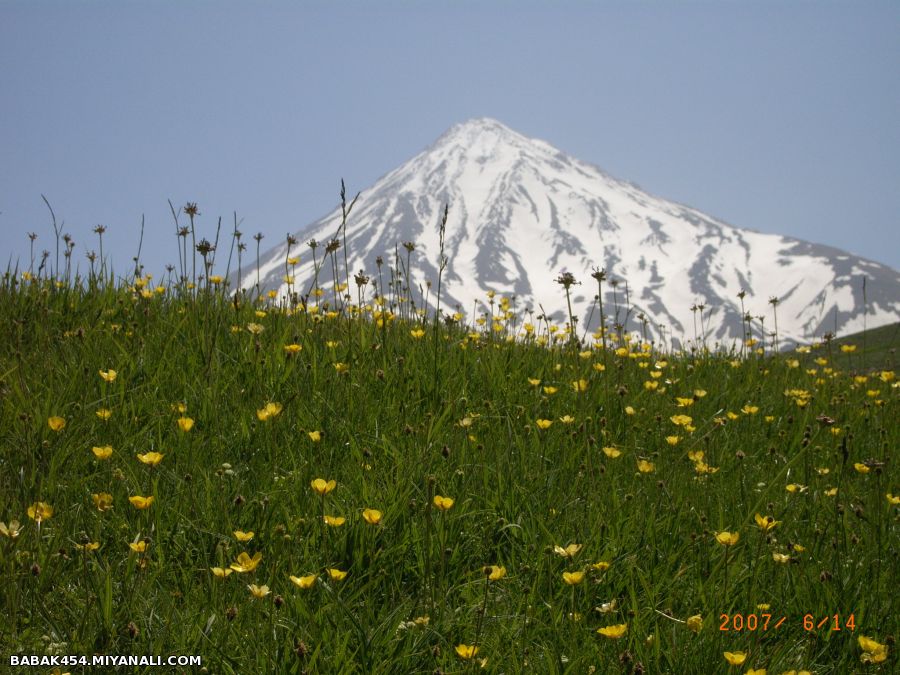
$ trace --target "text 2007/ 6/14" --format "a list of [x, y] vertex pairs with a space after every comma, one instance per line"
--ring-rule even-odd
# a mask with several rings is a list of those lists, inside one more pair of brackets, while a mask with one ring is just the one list
[[[724, 632], [761, 631], [767, 631], [781, 628], [788, 620], [787, 616], [773, 615], [769, 613], [733, 614], [723, 614], [719, 616], [720, 621], [719, 630]], [[802, 619], [802, 629], [808, 632], [823, 630], [839, 631], [844, 630], [855, 631], [856, 626], [854, 614], [852, 613], [847, 616], [836, 614], [819, 617], [812, 614], [805, 614]]]

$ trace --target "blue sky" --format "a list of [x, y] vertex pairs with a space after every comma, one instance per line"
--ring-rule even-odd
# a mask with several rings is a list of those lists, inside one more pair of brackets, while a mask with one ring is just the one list
[[94, 225], [108, 226], [104, 246], [121, 272], [136, 252], [141, 216], [147, 218], [142, 261], [157, 275], [178, 257], [168, 201], [200, 203], [200, 232], [212, 238], [219, 215], [229, 228], [236, 210], [246, 236], [262, 231], [266, 249], [335, 206], [342, 176], [355, 193], [423, 149], [453, 123], [488, 115], [658, 195], [693, 206], [737, 226], [809, 239], [900, 268], [900, 11], [899, 2], [306, 2], [0, 2], [0, 265], [28, 262], [28, 232], [37, 232], [36, 250], [53, 249], [53, 231], [40, 194], [45, 194], [76, 243], [76, 260], [97, 247]]

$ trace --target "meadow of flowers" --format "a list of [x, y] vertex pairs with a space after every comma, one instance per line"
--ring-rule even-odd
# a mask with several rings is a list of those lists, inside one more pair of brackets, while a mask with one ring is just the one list
[[96, 274], [78, 284], [11, 270], [0, 285], [0, 613], [0, 653], [9, 654], [200, 654], [207, 672], [364, 673], [502, 672], [507, 673], [893, 673], [895, 654], [900, 487], [895, 462], [898, 383], [891, 363], [865, 363], [861, 350], [827, 341], [787, 355], [753, 345], [722, 353], [700, 348], [670, 353], [613, 328], [577, 339], [567, 325], [525, 320], [508, 297], [486, 297], [484, 316], [434, 315], [412, 309], [410, 297], [360, 278], [318, 287], [299, 299], [229, 293], [226, 277], [207, 274], [161, 283], [142, 273], [116, 284]]

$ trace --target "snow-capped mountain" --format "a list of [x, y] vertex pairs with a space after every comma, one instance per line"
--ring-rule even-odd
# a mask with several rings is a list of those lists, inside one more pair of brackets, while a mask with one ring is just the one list
[[[695, 338], [695, 318], [707, 340], [725, 342], [742, 336], [740, 291], [745, 291], [744, 309], [754, 317], [767, 317], [761, 325], [768, 334], [774, 327], [770, 298], [777, 298], [778, 336], [783, 340], [808, 341], [827, 332], [849, 333], [862, 329], [865, 312], [868, 328], [900, 320], [900, 273], [888, 267], [830, 247], [781, 236], [739, 229], [695, 209], [657, 197], [562, 152], [543, 141], [528, 138], [491, 119], [474, 119], [450, 128], [435, 143], [361, 192], [347, 222], [346, 240], [353, 298], [352, 275], [360, 269], [376, 278], [376, 257], [383, 257], [385, 276], [399, 246], [405, 264], [404, 242], [415, 243], [411, 266], [414, 289], [438, 279], [439, 225], [445, 204], [449, 206], [444, 249], [449, 261], [444, 275], [441, 308], [452, 313], [457, 305], [468, 317], [485, 309], [486, 291], [513, 298], [520, 317], [530, 308], [539, 315], [539, 306], [560, 322], [567, 316], [565, 293], [556, 281], [562, 272], [570, 272], [580, 284], [571, 288], [579, 330], [598, 326], [597, 283], [590, 275], [596, 269], [605, 268], [604, 310], [611, 322], [616, 301], [623, 322], [626, 286], [631, 309], [625, 329], [638, 331], [640, 312], [649, 320], [645, 327], [657, 339], [661, 333], [681, 341]], [[292, 255], [299, 255], [294, 290], [305, 294], [313, 277], [313, 259], [307, 241], [318, 240], [317, 258], [321, 263], [326, 243], [334, 238], [341, 221], [341, 207], [296, 233]], [[260, 287], [286, 293], [285, 272], [286, 242], [260, 256]], [[245, 263], [240, 286], [251, 290], [257, 283], [255, 260], [251, 271]], [[333, 278], [330, 269], [321, 270], [320, 284]], [[867, 313], [863, 301], [863, 278], [866, 282]], [[343, 272], [343, 249], [337, 253]]]

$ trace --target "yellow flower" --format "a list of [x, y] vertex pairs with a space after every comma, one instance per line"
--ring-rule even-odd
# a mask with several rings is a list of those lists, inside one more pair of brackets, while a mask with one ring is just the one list
[[862, 635], [858, 637], [858, 643], [864, 653], [861, 656], [861, 661], [865, 663], [880, 663], [886, 660], [888, 651], [887, 646]]
[[635, 414], [635, 409], [631, 406], [626, 406], [624, 410], [626, 414], [627, 415], [631, 416]]
[[172, 411], [182, 415], [187, 411], [187, 407], [185, 403], [181, 402], [177, 402], [170, 405]]
[[410, 335], [415, 339], [420, 339], [425, 336], [425, 332], [423, 329], [420, 328], [416, 329], [410, 330]]
[[862, 463], [854, 463], [854, 469], [858, 472], [862, 474], [870, 473], [870, 467]]
[[618, 639], [625, 635], [627, 631], [627, 623], [619, 624], [602, 627], [597, 629], [597, 633], [605, 637], [612, 639]]
[[249, 584], [248, 588], [253, 598], [257, 599], [261, 599], [270, 594], [270, 588], [266, 585], [258, 586], [255, 584]]
[[97, 542], [89, 542], [84, 544], [76, 544], [75, 547], [77, 550], [81, 550], [90, 552], [99, 549], [101, 543]]
[[465, 660], [469, 660], [473, 658], [477, 654], [479, 650], [478, 646], [472, 645], [459, 644], [455, 648], [456, 653], [461, 659]]
[[21, 524], [16, 520], [11, 520], [8, 525], [4, 522], [0, 522], [0, 534], [11, 539], [17, 539], [21, 532]]
[[851, 353], [855, 351], [856, 349], [856, 345], [850, 344], [845, 344], [840, 346], [840, 348], [843, 353]]
[[153, 451], [142, 455], [137, 453], [136, 457], [143, 463], [150, 466], [155, 466], [159, 464], [162, 460], [164, 456], [163, 454]]
[[[676, 397], [677, 407], [691, 407], [694, 403], [694, 398], [690, 398]], [[680, 424], [672, 419], [673, 423]]]
[[250, 572], [255, 570], [262, 558], [261, 552], [256, 552], [252, 558], [245, 552], [241, 552], [238, 556], [236, 561], [230, 565], [230, 569], [236, 572], [243, 573]]
[[552, 395], [554, 394], [558, 391], [558, 387], [552, 386], [547, 385], [549, 386], [544, 386], [543, 389], [544, 393], [548, 395]]
[[149, 508], [155, 500], [155, 496], [150, 496], [146, 497], [142, 496], [129, 496], [129, 502], [133, 504], [137, 509], [142, 510]]
[[536, 387], [540, 385], [541, 381], [540, 379], [532, 378], [527, 378], [528, 381], [530, 385]]
[[746, 405], [741, 408], [741, 412], [748, 415], [752, 415], [757, 413], [759, 409], [758, 406]]
[[442, 511], [446, 511], [453, 507], [455, 502], [453, 498], [435, 495], [433, 499], [433, 505], [437, 508]]
[[299, 577], [291, 575], [289, 577], [292, 582], [298, 587], [302, 589], [309, 589], [314, 585], [318, 575], [312, 574], [308, 575]]
[[52, 416], [48, 418], [48, 426], [52, 431], [57, 432], [61, 431], [66, 425], [66, 421], [64, 418], [57, 416]]
[[338, 516], [324, 515], [323, 519], [326, 525], [334, 527], [338, 527], [343, 525], [346, 521], [345, 517]]
[[772, 516], [763, 516], [757, 513], [755, 516], [755, 521], [758, 526], [763, 532], [767, 532], [775, 527], [780, 524], [780, 521], [776, 521]]
[[211, 570], [215, 577], [223, 579], [232, 574], [233, 570], [229, 568], [213, 567], [209, 570]]
[[96, 458], [101, 460], [105, 460], [109, 458], [113, 452], [113, 448], [108, 445], [106, 446], [96, 446], [92, 447], [92, 451]]
[[553, 423], [551, 420], [545, 419], [536, 419], [536, 425], [539, 429], [544, 430], [548, 429]]
[[184, 432], [189, 432], [193, 428], [194, 424], [194, 419], [187, 417], [180, 417], [177, 421], [179, 428]]
[[900, 495], [895, 496], [890, 493], [886, 493], [886, 498], [890, 505], [900, 505]]
[[110, 369], [106, 371], [100, 370], [99, 373], [100, 377], [106, 382], [111, 383], [115, 381], [117, 377], [117, 371], [113, 370], [114, 369]]
[[554, 545], [553, 551], [557, 554], [563, 557], [572, 558], [582, 549], [582, 544], [576, 543], [570, 543], [564, 548], [558, 545]]
[[695, 633], [699, 633], [702, 629], [703, 623], [702, 615], [698, 614], [690, 616], [686, 621], [686, 624], [689, 630]]
[[246, 325], [247, 331], [254, 335], [259, 335], [264, 331], [264, 327], [260, 324], [251, 322]]
[[133, 552], [140, 553], [145, 553], [147, 546], [147, 542], [144, 540], [134, 542], [129, 542], [129, 547]]
[[108, 493], [96, 493], [92, 495], [92, 501], [99, 512], [105, 512], [112, 508], [113, 496]]
[[311, 486], [314, 492], [320, 495], [324, 495], [332, 491], [336, 486], [336, 481], [332, 479], [327, 481], [321, 478], [317, 478], [311, 481]]
[[308, 436], [313, 443], [320, 443], [322, 436], [321, 431], [316, 430], [308, 432]]
[[277, 416], [281, 413], [283, 408], [282, 404], [273, 402], [267, 402], [262, 409], [258, 409], [256, 412], [257, 416], [260, 421], [266, 421]]
[[743, 652], [729, 652], [724, 652], [724, 656], [727, 662], [731, 665], [739, 665], [743, 664], [746, 659], [746, 654]]
[[603, 447], [602, 450], [605, 455], [610, 458], [617, 458], [622, 454], [621, 451], [614, 447], [609, 446], [607, 447]]
[[218, 285], [222, 283], [224, 281], [224, 277], [223, 277], [219, 275], [210, 275], [208, 279], [210, 283], [214, 285]]
[[581, 393], [586, 392], [588, 386], [588, 382], [584, 379], [580, 379], [572, 382], [572, 387], [576, 393]]
[[333, 364], [336, 371], [339, 375], [349, 371], [349, 367], [347, 363], [337, 362]]
[[377, 509], [365, 508], [362, 513], [362, 517], [365, 522], [372, 525], [378, 525], [381, 521], [383, 517], [383, 513]]
[[246, 542], [252, 540], [255, 535], [254, 531], [248, 531], [237, 530], [232, 533], [238, 542]]
[[727, 531], [724, 531], [716, 533], [715, 537], [718, 543], [724, 546], [730, 546], [735, 545], [738, 541], [740, 536], [738, 532], [731, 533]]
[[283, 348], [285, 353], [290, 354], [295, 354], [302, 350], [302, 346], [296, 343], [292, 343], [284, 346]]
[[37, 501], [27, 508], [27, 515], [32, 519], [39, 523], [52, 517], [54, 513], [53, 507], [46, 503], [41, 501]]
[[747, 670], [745, 675], [766, 675], [767, 672], [765, 668], [761, 669], [752, 669], [752, 668]]
[[782, 563], [787, 563], [791, 561], [790, 555], [773, 552], [772, 557], [775, 562]]
[[502, 579], [506, 574], [506, 570], [505, 566], [490, 565], [482, 568], [483, 571], [487, 578], [492, 581], [496, 581]]
[[98, 418], [105, 421], [109, 419], [112, 415], [112, 411], [106, 408], [101, 408], [97, 410], [96, 409], [95, 413]]
[[650, 473], [655, 471], [655, 466], [653, 463], [643, 459], [639, 459], [637, 462], [637, 467], [640, 473]]
[[[670, 417], [670, 421], [677, 426], [686, 426], [692, 424], [692, 417], [687, 415], [679, 414]], [[694, 399], [688, 399], [692, 401]]]
[[344, 571], [334, 568], [327, 568], [327, 572], [330, 578], [334, 581], [341, 581], [347, 576], [348, 572]]
[[833, 497], [837, 495], [838, 491], [838, 487], [834, 487], [824, 491], [824, 494], [829, 497]]
[[575, 571], [573, 572], [563, 572], [562, 576], [564, 582], [568, 585], [575, 585], [579, 584], [583, 581], [584, 577], [584, 571]]
[[570, 415], [567, 414], [562, 417], [559, 418], [559, 421], [564, 424], [571, 424], [575, 422], [575, 418]]
[[666, 437], [666, 441], [669, 445], [673, 446], [677, 445], [680, 441], [682, 437], [675, 435], [671, 435]]
[[790, 493], [802, 492], [806, 490], [806, 486], [791, 483], [793, 484], [787, 484], [785, 489]]

